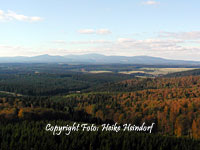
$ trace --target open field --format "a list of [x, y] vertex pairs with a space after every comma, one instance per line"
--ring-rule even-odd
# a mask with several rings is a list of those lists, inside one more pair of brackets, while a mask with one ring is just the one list
[[144, 71], [122, 71], [124, 72], [120, 72], [118, 73], [125, 74], [130, 74], [143, 73], [147, 73]]
[[112, 71], [107, 71], [101, 70], [103, 71], [89, 71], [89, 73], [97, 74], [98, 73], [112, 73]]
[[[135, 68], [135, 70], [127, 71], [120, 71], [117, 73], [124, 74], [128, 74], [126, 75], [135, 74], [144, 74], [152, 76], [165, 75], [171, 73], [180, 72], [194, 70], [199, 68]], [[94, 70], [90, 71], [83, 71], [85, 72], [94, 74], [107, 73], [113, 73], [113, 71], [105, 70]]]
[[134, 71], [120, 72], [118, 73], [126, 74], [130, 74], [143, 73], [153, 75], [155, 76], [160, 75], [165, 75], [171, 73], [186, 71], [198, 69], [199, 68], [140, 68], [140, 71]]

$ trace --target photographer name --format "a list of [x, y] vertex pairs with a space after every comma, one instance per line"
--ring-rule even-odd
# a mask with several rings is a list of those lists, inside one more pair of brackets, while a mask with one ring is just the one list
[[88, 132], [103, 131], [110, 131], [114, 132], [125, 131], [130, 131], [143, 132], [147, 132], [151, 133], [154, 125], [156, 123], [153, 123], [149, 126], [145, 125], [145, 122], [140, 126], [129, 124], [124, 124], [121, 126], [116, 123], [112, 125], [110, 124], [103, 124], [99, 126], [97, 126], [93, 124], [89, 124], [85, 123], [81, 124], [74, 122], [73, 125], [68, 125], [62, 126], [47, 124], [45, 128], [46, 131], [51, 132], [52, 132], [53, 135], [60, 135], [62, 132], [66, 134], [66, 135], [70, 135], [71, 132], [84, 131]]

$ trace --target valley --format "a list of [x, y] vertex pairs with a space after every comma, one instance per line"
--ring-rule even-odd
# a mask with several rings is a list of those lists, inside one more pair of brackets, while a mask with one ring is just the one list
[[[147, 65], [127, 64], [90, 65], [46, 64], [41, 63], [35, 64], [0, 64], [0, 131], [1, 135], [0, 142], [0, 147], [5, 150], [5, 145], [9, 145], [12, 150], [17, 144], [19, 149], [31, 146], [37, 149], [43, 143], [43, 148], [46, 149], [54, 142], [54, 148], [61, 146], [66, 148], [66, 144], [71, 149], [77, 149], [84, 143], [86, 150], [90, 147], [100, 146], [105, 149], [111, 144], [117, 148], [126, 149], [132, 142], [140, 149], [146, 148], [150, 145], [155, 148], [165, 149], [169, 147], [186, 150], [191, 149], [198, 150], [200, 143], [200, 99], [200, 69], [196, 66], [187, 66]], [[97, 127], [104, 125], [105, 131], [95, 130], [95, 132], [77, 131], [72, 132], [67, 136], [63, 134], [53, 136], [51, 132], [45, 132], [44, 128], [49, 124], [52, 126], [71, 126], [75, 123], [80, 124], [85, 124]], [[120, 129], [125, 125], [130, 125], [130, 132], [127, 126], [127, 130], [115, 132], [112, 128], [117, 124]], [[138, 132], [141, 125], [150, 128], [152, 126], [151, 132]], [[111, 138], [115, 138], [119, 142], [103, 141], [104, 137]], [[80, 138], [87, 135], [93, 141], [88, 144], [87, 138]], [[37, 144], [37, 139], [42, 135], [44, 140]], [[75, 143], [74, 139], [81, 139]], [[135, 126], [138, 131], [133, 131]], [[99, 138], [105, 143], [99, 142]], [[137, 139], [137, 143], [132, 141]]]

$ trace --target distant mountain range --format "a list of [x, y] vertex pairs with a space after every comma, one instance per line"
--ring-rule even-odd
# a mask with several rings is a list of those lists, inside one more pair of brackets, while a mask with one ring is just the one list
[[42, 55], [30, 57], [25, 57], [21, 56], [15, 57], [0, 57], [0, 63], [60, 63], [89, 64], [109, 64], [113, 63], [122, 64], [144, 64], [157, 65], [161, 64], [176, 65], [200, 65], [200, 62], [198, 61], [193, 61], [175, 60], [165, 59], [157, 57], [145, 56], [130, 56], [132, 57], [124, 56], [107, 56], [99, 54], [92, 54], [76, 55], [56, 56], [54, 56], [46, 54], [47, 55]]

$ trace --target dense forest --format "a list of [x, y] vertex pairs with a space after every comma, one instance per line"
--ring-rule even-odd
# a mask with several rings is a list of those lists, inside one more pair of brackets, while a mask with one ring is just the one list
[[[152, 149], [195, 150], [200, 150], [200, 76], [192, 73], [199, 70], [182, 72], [177, 74], [182, 74], [180, 77], [174, 74], [162, 77], [150, 78], [138, 78], [133, 75], [129, 75], [114, 73], [108, 73], [92, 74], [74, 71], [73, 70], [63, 71], [63, 67], [57, 69], [57, 65], [31, 64], [19, 65], [7, 64], [0, 67], [0, 149], [50, 149], [82, 149]], [[128, 123], [141, 126], [144, 122], [148, 125], [155, 123], [152, 133], [130, 132], [108, 132], [104, 131], [92, 132], [72, 132], [70, 136], [63, 135], [55, 136], [44, 130], [47, 123], [62, 125], [75, 123], [73, 122], [94, 124], [99, 126], [104, 123], [109, 124], [115, 124], [116, 122], [121, 126]], [[55, 68], [54, 72], [47, 71], [48, 67]], [[76, 68], [82, 68], [83, 66], [76, 65]], [[89, 69], [95, 66], [88, 66]], [[35, 73], [35, 69], [40, 70]]]
[[194, 69], [196, 70], [186, 71], [180, 72], [168, 74], [163, 77], [176, 77], [189, 76], [196, 76], [200, 75], [200, 69]]
[[32, 121], [30, 122], [26, 121], [19, 123], [9, 123], [5, 125], [0, 123], [0, 132], [2, 137], [1, 140], [1, 150], [25, 150], [30, 149], [37, 150], [42, 149], [46, 150], [53, 149], [64, 150], [62, 149], [72, 150], [76, 149], [91, 150], [123, 150], [133, 149], [138, 150], [153, 150], [157, 149], [170, 150], [188, 150], [190, 149], [195, 150], [199, 150], [200, 143], [198, 141], [185, 138], [177, 138], [166, 136], [157, 135], [141, 133], [121, 132], [117, 133], [113, 132], [100, 132], [102, 131], [94, 132], [85, 132], [81, 131], [77, 132], [72, 132], [71, 135], [67, 136], [63, 134], [54, 136], [49, 132], [45, 132], [45, 130], [41, 127], [45, 127], [47, 123], [56, 124], [71, 124], [67, 121], [56, 120], [58, 121]]

